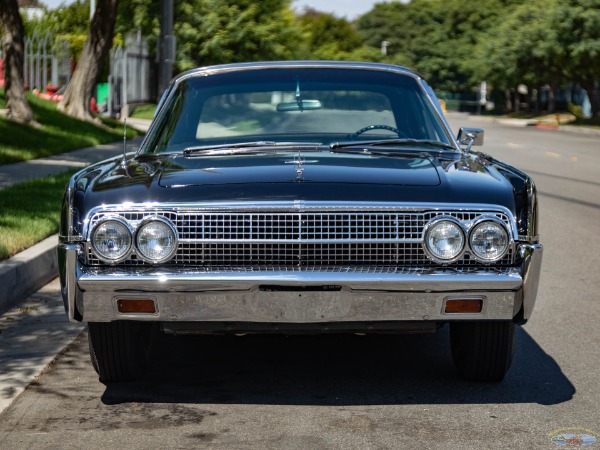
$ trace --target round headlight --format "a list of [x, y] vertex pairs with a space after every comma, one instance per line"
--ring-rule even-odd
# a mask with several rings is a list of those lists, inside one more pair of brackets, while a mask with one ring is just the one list
[[136, 235], [136, 247], [139, 255], [145, 260], [152, 263], [159, 263], [164, 262], [172, 258], [177, 249], [178, 241], [174, 227], [165, 219], [161, 218], [151, 218], [143, 223], [138, 229]]
[[472, 252], [475, 257], [485, 262], [491, 262], [499, 260], [507, 253], [509, 246], [509, 236], [504, 226], [494, 221], [487, 220], [475, 225], [471, 231], [469, 244]]
[[111, 263], [119, 262], [127, 257], [130, 251], [132, 243], [132, 236], [129, 228], [123, 220], [119, 219], [110, 219], [101, 222], [96, 225], [91, 234], [91, 242], [94, 253], [103, 261]]
[[429, 256], [441, 263], [451, 262], [456, 259], [462, 254], [465, 244], [465, 236], [460, 224], [453, 220], [449, 219], [438, 219], [431, 223], [426, 227], [425, 238], [425, 248]]

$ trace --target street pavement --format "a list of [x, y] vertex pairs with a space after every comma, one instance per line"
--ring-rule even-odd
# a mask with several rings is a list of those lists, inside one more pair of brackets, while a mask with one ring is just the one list
[[[0, 413], [22, 392], [31, 381], [35, 379], [74, 338], [79, 335], [83, 327], [79, 324], [71, 324], [67, 322], [60, 299], [59, 287], [56, 280], [29, 298], [22, 297], [11, 309], [0, 315]], [[62, 172], [67, 167], [82, 167], [92, 162], [122, 153], [122, 143], [116, 143], [102, 148], [93, 148], [58, 156], [48, 161], [24, 163], [26, 170], [16, 165], [8, 166], [0, 166], [0, 183], [10, 185], [28, 178], [35, 178], [52, 173], [59, 168]], [[449, 118], [451, 122], [459, 124], [466, 115], [450, 113]], [[12, 265], [18, 256], [0, 264], [0, 275], [3, 268]], [[522, 127], [527, 124], [519, 122], [508, 122], [504, 121], [504, 125], [508, 124]], [[481, 123], [498, 119], [478, 118]], [[567, 128], [559, 131], [580, 132], [581, 130], [572, 130]], [[51, 267], [50, 274], [56, 276], [56, 269]], [[26, 283], [28, 278], [24, 277], [18, 283]], [[0, 286], [8, 286], [4, 281], [0, 279]], [[35, 261], [38, 257], [34, 254], [30, 257]], [[56, 237], [50, 238], [56, 242]], [[0, 303], [0, 313], [3, 307]], [[131, 147], [137, 145], [132, 142]]]

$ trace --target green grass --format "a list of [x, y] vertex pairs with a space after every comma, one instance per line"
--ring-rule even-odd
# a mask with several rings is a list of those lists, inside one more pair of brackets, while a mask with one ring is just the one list
[[147, 119], [151, 120], [154, 116], [155, 111], [157, 106], [156, 104], [147, 104], [136, 107], [131, 115], [132, 118]]
[[74, 170], [63, 174], [25, 182], [0, 190], [0, 262], [28, 248], [46, 238], [58, 232], [62, 197], [67, 183]]
[[[101, 144], [113, 142], [122, 139], [122, 124], [112, 119], [102, 119], [104, 127], [69, 117], [57, 111], [55, 103], [28, 94], [28, 99], [37, 121], [42, 125], [39, 129], [29, 125], [17, 123], [0, 116], [0, 164], [7, 164], [39, 158]], [[138, 131], [128, 127], [128, 139], [139, 135]], [[0, 108], [5, 107], [3, 89], [0, 93]]]
[[600, 128], [600, 117], [592, 117], [594, 118], [586, 119], [578, 119], [570, 124], [571, 125], [586, 127], [589, 127]]

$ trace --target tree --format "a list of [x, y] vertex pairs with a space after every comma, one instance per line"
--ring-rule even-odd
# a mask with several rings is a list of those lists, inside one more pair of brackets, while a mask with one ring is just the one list
[[506, 103], [506, 111], [518, 108], [519, 101], [512, 102], [511, 97], [515, 87], [521, 83], [533, 87], [550, 86], [550, 97], [548, 112], [554, 112], [554, 93], [563, 79], [562, 61], [564, 52], [557, 40], [556, 31], [552, 20], [557, 8], [557, 0], [539, 0], [535, 3], [525, 3], [517, 7], [504, 17], [502, 21], [486, 35], [481, 37], [475, 53], [474, 76], [479, 80], [485, 80], [498, 87], [505, 89]]
[[297, 57], [302, 45], [303, 37], [290, 6], [290, 0], [263, 0], [259, 2], [252, 0], [195, 0], [177, 2], [175, 14], [175, 32], [177, 36], [177, 69], [184, 70], [202, 65], [249, 61], [283, 59], [292, 59]]
[[600, 101], [597, 84], [600, 79], [600, 10], [597, 0], [560, 0], [553, 16], [553, 28], [556, 32], [559, 49], [563, 50], [562, 58], [559, 62], [566, 76], [578, 83], [587, 91], [591, 106], [593, 116], [600, 117]]
[[73, 76], [65, 92], [65, 96], [58, 106], [60, 110], [71, 116], [84, 120], [92, 121], [94, 119], [90, 111], [90, 102], [104, 61], [112, 45], [115, 23], [117, 14], [118, 0], [98, 0], [96, 9], [90, 25], [90, 31]]
[[3, 49], [5, 60], [5, 93], [8, 116], [11, 119], [23, 122], [34, 122], [34, 116], [25, 96], [24, 83], [23, 63], [24, 59], [24, 29], [18, 7], [17, 0], [3, 0], [0, 4], [0, 20], [2, 24], [3, 44]]
[[[353, 51], [362, 46], [362, 39], [357, 29], [349, 22], [343, 18], [339, 18], [332, 14], [321, 12], [311, 8], [307, 8], [299, 18], [302, 25], [306, 32], [310, 57], [323, 58], [321, 53], [325, 53], [327, 58], [331, 58], [331, 52], [348, 53]], [[324, 52], [323, 49], [329, 49]]]
[[387, 3], [377, 3], [372, 10], [359, 18], [357, 22], [359, 29], [368, 45], [379, 48], [382, 41], [389, 41], [390, 61], [407, 64], [422, 73], [436, 88], [454, 92], [470, 90], [473, 84], [472, 73], [475, 60], [473, 56], [474, 49], [480, 36], [497, 22], [518, 0], [479, 0], [475, 7], [466, 7], [464, 0], [413, 0], [408, 3], [395, 2]]

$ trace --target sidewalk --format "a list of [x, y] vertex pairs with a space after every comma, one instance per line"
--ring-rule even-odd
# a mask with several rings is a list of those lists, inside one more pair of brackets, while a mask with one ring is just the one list
[[[0, 348], [0, 413], [29, 385], [84, 328], [84, 324], [69, 322], [65, 314], [58, 279], [58, 267], [56, 253], [58, 237], [54, 235], [11, 258], [0, 263]], [[83, 149], [46, 158], [8, 165], [0, 165], [0, 190], [27, 180], [61, 173], [71, 168], [79, 168], [123, 153], [123, 142], [116, 142]], [[129, 124], [143, 131], [147, 130], [150, 121], [128, 120]], [[141, 142], [142, 137], [127, 141], [127, 152], [135, 151]]]
[[[115, 143], [105, 144], [39, 159], [6, 165], [0, 165], [0, 190], [19, 183], [32, 179], [58, 174], [72, 168], [82, 168], [93, 163], [118, 155], [123, 154], [123, 142], [113, 142]], [[131, 152], [136, 150], [143, 139], [139, 137], [128, 141], [127, 140], [126, 151]]]
[[451, 116], [460, 117], [460, 115], [468, 115], [471, 120], [496, 123], [502, 125], [516, 127], [527, 127], [536, 128], [558, 132], [564, 132], [594, 136], [600, 136], [600, 128], [588, 127], [584, 126], [564, 124], [558, 125], [545, 123], [541, 123], [534, 119], [525, 119], [511, 118], [500, 116], [478, 115], [454, 111], [448, 111], [446, 116], [449, 121]]

